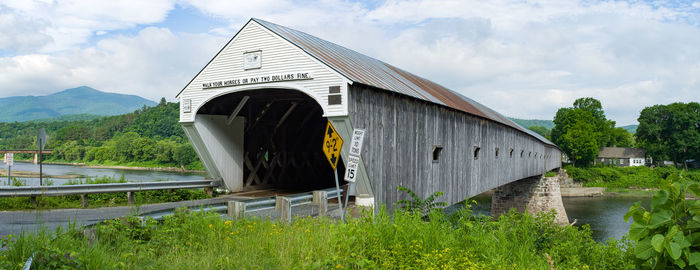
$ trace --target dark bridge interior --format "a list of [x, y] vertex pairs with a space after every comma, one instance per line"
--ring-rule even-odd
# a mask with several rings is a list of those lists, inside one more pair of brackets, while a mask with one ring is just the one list
[[[292, 191], [305, 191], [333, 187], [335, 186], [334, 174], [322, 151], [322, 142], [327, 121], [319, 104], [314, 100], [302, 92], [285, 89], [265, 89], [237, 92], [219, 97], [207, 103], [199, 109], [198, 114], [223, 115], [230, 116], [239, 105], [244, 102], [236, 116], [245, 117], [244, 146], [244, 188], [266, 185]], [[337, 165], [340, 179], [345, 169], [341, 160]]]

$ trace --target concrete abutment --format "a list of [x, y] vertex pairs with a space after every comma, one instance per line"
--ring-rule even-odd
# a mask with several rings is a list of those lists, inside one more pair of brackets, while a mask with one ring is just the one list
[[545, 177], [542, 175], [526, 178], [497, 187], [492, 197], [491, 214], [494, 218], [498, 218], [501, 214], [506, 213], [512, 208], [521, 213], [529, 213], [534, 215], [540, 212], [548, 212], [552, 210], [556, 211], [555, 223], [566, 225], [569, 221], [562, 201], [558, 175], [553, 177]]

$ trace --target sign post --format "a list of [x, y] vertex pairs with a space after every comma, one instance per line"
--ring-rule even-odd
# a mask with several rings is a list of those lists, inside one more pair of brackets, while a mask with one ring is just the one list
[[46, 143], [46, 134], [44, 128], [40, 128], [37, 137], [37, 145], [39, 149], [38, 151], [38, 155], [40, 168], [40, 186], [43, 186], [43, 173], [42, 154], [44, 147]]
[[324, 138], [322, 149], [330, 164], [333, 170], [334, 170], [336, 187], [338, 192], [339, 209], [341, 214], [341, 218], [345, 223], [345, 218], [343, 209], [342, 198], [340, 194], [340, 190], [337, 169], [337, 164], [340, 157], [340, 153], [343, 144], [343, 140], [332, 125], [330, 121], [328, 121]]
[[[351, 183], [346, 194], [345, 201], [345, 210], [347, 209], [347, 205], [349, 198], [350, 190], [356, 190], [356, 181], [355, 179], [357, 175], [359, 167], [361, 151], [362, 147], [365, 130], [359, 129], [354, 129], [349, 152], [345, 175], [345, 180]], [[345, 215], [345, 212], [342, 213]]]
[[11, 179], [11, 168], [13, 165], [13, 153], [6, 153], [5, 156], [5, 162], [8, 166], [8, 185], [10, 185], [12, 184]]

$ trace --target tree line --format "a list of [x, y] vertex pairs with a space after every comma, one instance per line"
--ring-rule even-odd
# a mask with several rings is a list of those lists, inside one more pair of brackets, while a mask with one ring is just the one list
[[0, 149], [36, 149], [35, 141], [38, 128], [45, 128], [48, 137], [46, 149], [54, 149], [54, 153], [45, 157], [49, 160], [73, 162], [110, 163], [139, 163], [157, 166], [174, 166], [197, 169], [202, 167], [201, 163], [178, 122], [179, 118], [179, 103], [170, 103], [162, 99], [158, 106], [150, 107], [145, 106], [131, 113], [115, 116], [110, 116], [84, 121], [28, 122], [0, 123]]
[[657, 161], [670, 160], [676, 163], [685, 163], [689, 160], [700, 158], [700, 104], [695, 102], [685, 103], [674, 103], [667, 105], [656, 105], [643, 109], [638, 119], [639, 126], [634, 136], [621, 127], [615, 128], [615, 122], [606, 118], [602, 105], [599, 100], [589, 97], [576, 99], [572, 107], [559, 108], [553, 120], [555, 126], [551, 131], [537, 127], [530, 128], [548, 138], [566, 153], [574, 166], [579, 165], [588, 166], [598, 157], [600, 147], [635, 147], [644, 148], [648, 156]]

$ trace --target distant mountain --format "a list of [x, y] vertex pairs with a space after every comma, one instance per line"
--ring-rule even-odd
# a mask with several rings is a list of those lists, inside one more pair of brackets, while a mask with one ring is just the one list
[[72, 121], [87, 121], [103, 117], [103, 116], [99, 115], [89, 114], [71, 114], [69, 115], [62, 115], [57, 117], [49, 118], [44, 118], [32, 120], [30, 121], [37, 122], [51, 122]]
[[17, 96], [4, 98], [0, 98], [0, 122], [12, 122], [16, 121], [21, 122], [40, 119], [44, 121], [47, 119], [70, 115], [97, 115], [101, 116], [125, 114], [133, 111], [145, 105], [154, 107], [157, 103], [138, 96], [104, 92], [85, 86], [75, 88], [67, 89], [60, 92], [44, 96]]
[[[535, 119], [529, 120], [524, 119], [510, 118], [509, 116], [509, 119], [525, 128], [528, 128], [532, 126], [542, 126], [550, 130], [554, 127], [554, 125], [553, 121], [549, 120], [539, 120]], [[626, 125], [628, 126], [624, 126], [620, 127], [635, 135], [638, 125]]]
[[550, 130], [554, 127], [554, 125], [553, 121], [549, 120], [539, 120], [535, 119], [529, 120], [524, 119], [510, 118], [509, 116], [509, 119], [521, 126], [525, 128], [528, 128], [532, 126], [542, 126]]
[[635, 134], [637, 129], [638, 125], [628, 125], [626, 126], [622, 126], [622, 128], [633, 134]]

